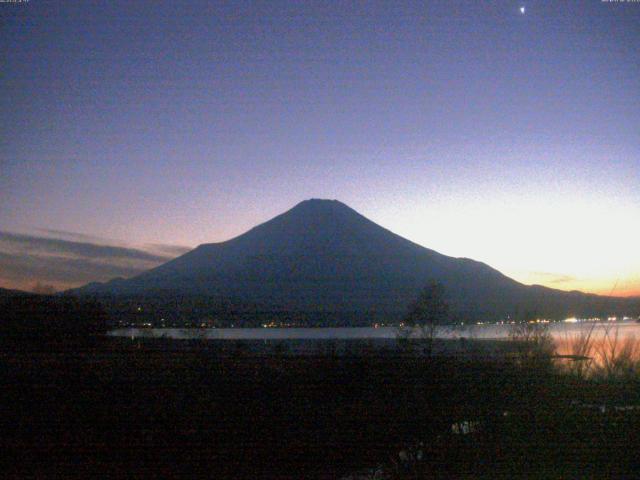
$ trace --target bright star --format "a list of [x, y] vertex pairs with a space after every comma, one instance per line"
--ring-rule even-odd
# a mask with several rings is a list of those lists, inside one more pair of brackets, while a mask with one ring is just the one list
[[520, 13], [524, 15], [526, 11], [525, 6], [521, 6], [519, 10], [520, 10]]

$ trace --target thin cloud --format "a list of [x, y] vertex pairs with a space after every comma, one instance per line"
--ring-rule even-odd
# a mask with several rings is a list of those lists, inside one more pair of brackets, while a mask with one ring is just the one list
[[0, 253], [0, 265], [3, 271], [3, 278], [21, 283], [39, 281], [54, 285], [58, 283], [69, 284], [81, 284], [93, 281], [105, 281], [117, 277], [129, 277], [140, 273], [151, 267], [139, 264], [125, 265], [119, 265], [81, 258], [68, 258], [25, 254], [15, 255]]
[[39, 228], [35, 230], [43, 234], [65, 240], [79, 241], [84, 242], [100, 244], [109, 244], [110, 242], [108, 239], [104, 238], [81, 233], [63, 230], [51, 229]]
[[[82, 234], [76, 234], [76, 240], [70, 240], [0, 231], [0, 283], [7, 288], [33, 289], [42, 290], [43, 284], [49, 292], [53, 288], [57, 290], [80, 286], [95, 281], [103, 282], [118, 277], [132, 277], [157, 266], [191, 249], [175, 245], [153, 244], [140, 248], [136, 248], [94, 243], [86, 241], [77, 241], [81, 236], [90, 239]], [[53, 230], [41, 230], [46, 234], [59, 236], [73, 233]]]
[[64, 254], [86, 258], [98, 258], [102, 259], [115, 258], [126, 258], [136, 260], [142, 260], [162, 262], [171, 258], [170, 256], [153, 254], [142, 250], [131, 248], [74, 241], [5, 232], [0, 231], [0, 250], [5, 251], [13, 246], [14, 252], [17, 248], [17, 253], [40, 253], [57, 255]]
[[560, 274], [549, 272], [532, 272], [533, 276], [543, 279], [547, 283], [559, 284], [566, 283], [574, 282], [578, 280], [577, 278], [569, 275]]
[[165, 244], [159, 244], [153, 243], [144, 245], [151, 251], [159, 254], [166, 255], [172, 258], [183, 254], [193, 249], [190, 247], [178, 245]]

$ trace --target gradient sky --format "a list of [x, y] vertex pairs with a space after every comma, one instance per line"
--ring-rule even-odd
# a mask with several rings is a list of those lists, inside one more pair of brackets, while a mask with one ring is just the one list
[[0, 286], [35, 289], [58, 288], [137, 273], [201, 243], [226, 240], [310, 197], [338, 199], [390, 230], [441, 253], [478, 259], [525, 283], [619, 295], [640, 293], [640, 3], [593, 0], [521, 1], [333, 2], [75, 1], [32, 1], [0, 4], [0, 88]]

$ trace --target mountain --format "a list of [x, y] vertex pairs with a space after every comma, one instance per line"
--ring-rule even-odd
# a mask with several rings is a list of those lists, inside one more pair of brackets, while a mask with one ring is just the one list
[[22, 296], [33, 295], [31, 294], [23, 291], [10, 289], [0, 288], [0, 299], [2, 299], [17, 296]]
[[130, 295], [162, 296], [176, 298], [195, 296], [233, 300], [253, 306], [254, 311], [284, 318], [296, 317], [315, 324], [320, 317], [327, 324], [366, 324], [375, 321], [399, 321], [421, 288], [432, 279], [444, 284], [452, 310], [459, 319], [488, 320], [535, 315], [560, 318], [570, 315], [609, 314], [628, 307], [628, 300], [555, 290], [539, 286], [525, 286], [485, 264], [470, 259], [449, 257], [409, 241], [372, 222], [340, 201], [309, 200], [229, 241], [201, 245], [193, 250], [162, 265], [130, 279], [117, 279], [105, 284], [90, 284], [74, 292], [82, 294], [121, 296]]

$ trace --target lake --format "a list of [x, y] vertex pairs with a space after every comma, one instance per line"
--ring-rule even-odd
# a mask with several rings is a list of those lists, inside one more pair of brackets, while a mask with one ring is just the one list
[[[240, 347], [242, 351], [260, 354], [270, 352], [306, 355], [310, 354], [357, 355], [383, 351], [398, 351], [398, 329], [394, 327], [356, 327], [350, 328], [232, 328], [190, 329], [126, 328], [110, 331], [110, 335], [132, 339], [159, 338], [182, 340], [205, 340], [210, 348], [228, 350], [233, 354]], [[579, 362], [592, 371], [615, 368], [621, 371], [629, 368], [636, 369], [640, 364], [640, 323], [632, 321], [618, 322], [591, 322], [535, 324], [533, 328], [542, 328], [550, 334], [556, 355], [564, 356], [561, 362], [568, 362], [568, 366], [575, 365], [575, 360], [582, 359], [589, 362]], [[515, 330], [532, 324], [507, 325], [486, 324], [440, 328], [436, 338], [461, 341], [441, 341], [433, 344], [433, 355], [492, 356], [501, 356], [513, 351], [515, 344], [506, 341]], [[180, 348], [180, 341], [173, 344], [166, 344], [163, 348]], [[419, 332], [413, 332], [412, 338], [419, 338]]]
[[[121, 337], [138, 338], [206, 339], [217, 340], [307, 340], [356, 339], [395, 339], [399, 333], [396, 327], [344, 327], [340, 328], [193, 328], [122, 328], [111, 331], [108, 335]], [[593, 338], [603, 338], [614, 333], [620, 338], [640, 338], [640, 323], [630, 321], [626, 322], [589, 322], [569, 323], [561, 322], [545, 324], [554, 340], [562, 341], [591, 331]], [[456, 339], [461, 337], [473, 339], [507, 339], [515, 325], [485, 324], [483, 325], [459, 326], [438, 329], [436, 336], [440, 338]], [[413, 337], [419, 337], [418, 332], [414, 332]]]

